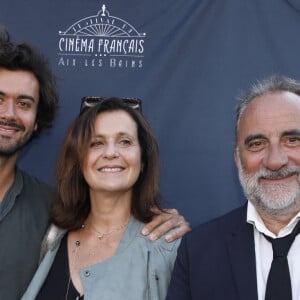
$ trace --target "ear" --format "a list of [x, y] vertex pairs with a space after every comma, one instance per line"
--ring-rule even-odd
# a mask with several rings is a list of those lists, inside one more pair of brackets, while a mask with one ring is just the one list
[[35, 132], [38, 128], [38, 123], [36, 122], [33, 129], [34, 129]]

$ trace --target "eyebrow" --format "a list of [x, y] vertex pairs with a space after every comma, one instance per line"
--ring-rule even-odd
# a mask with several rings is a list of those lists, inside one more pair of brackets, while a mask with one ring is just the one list
[[30, 100], [35, 103], [36, 101], [34, 97], [29, 95], [24, 95], [22, 94], [18, 96], [17, 99], [26, 99]]
[[[17, 99], [27, 99], [33, 101], [31, 102], [36, 102], [35, 98], [33, 96], [25, 94], [21, 94], [17, 96]], [[2, 91], [0, 91], [0, 96], [7, 96], [5, 95], [7, 94]]]
[[300, 130], [298, 129], [290, 129], [292, 130], [284, 131], [281, 136], [294, 136], [292, 135], [296, 136], [300, 136]]
[[[254, 135], [250, 135], [245, 138], [244, 143], [246, 146], [250, 142], [256, 139], [267, 139], [267, 137], [265, 135], [261, 134], [252, 134]], [[290, 136], [300, 136], [300, 130], [298, 129], [293, 129], [285, 131], [281, 134], [281, 137]]]
[[[128, 136], [132, 138], [134, 138], [136, 137], [131, 134], [126, 132], [117, 132], [116, 135], [116, 137]], [[97, 134], [92, 135], [92, 137], [97, 138], [106, 138], [106, 135], [99, 133], [100, 134], [95, 133]]]
[[252, 141], [256, 139], [267, 139], [265, 138], [267, 137], [262, 134], [252, 134], [254, 135], [250, 135], [245, 138], [244, 143], [246, 145], [250, 143]]

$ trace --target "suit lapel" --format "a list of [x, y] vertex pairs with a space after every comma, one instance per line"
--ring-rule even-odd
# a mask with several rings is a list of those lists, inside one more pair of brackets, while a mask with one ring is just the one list
[[256, 268], [255, 253], [254, 240], [253, 229], [252, 225], [246, 223], [246, 206], [241, 217], [242, 217], [236, 231], [232, 232], [232, 234], [228, 237], [227, 241], [229, 256], [231, 262], [234, 282], [236, 283], [236, 287], [239, 299], [248, 300], [258, 300], [257, 291]]

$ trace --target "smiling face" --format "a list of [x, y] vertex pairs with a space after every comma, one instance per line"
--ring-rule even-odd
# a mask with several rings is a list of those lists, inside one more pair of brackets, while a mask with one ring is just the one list
[[85, 179], [89, 186], [91, 191], [102, 192], [117, 193], [131, 191], [133, 186], [138, 179], [141, 169], [141, 150], [138, 139], [137, 126], [135, 122], [127, 112], [119, 110], [108, 112], [102, 112], [97, 117], [94, 126], [94, 131], [91, 138], [90, 145], [87, 152], [83, 167], [83, 174]]
[[255, 205], [258, 210], [262, 210], [274, 215], [283, 214], [296, 214], [300, 209], [300, 97], [295, 94], [288, 92], [269, 93], [254, 99], [248, 106], [241, 117], [238, 130], [235, 158], [239, 173], [240, 180], [246, 195], [251, 202]]
[[37, 128], [36, 119], [39, 96], [39, 84], [35, 76], [31, 72], [18, 70], [9, 70], [0, 68], [0, 156], [9, 156], [14, 154], [23, 146], [27, 143], [33, 133]]

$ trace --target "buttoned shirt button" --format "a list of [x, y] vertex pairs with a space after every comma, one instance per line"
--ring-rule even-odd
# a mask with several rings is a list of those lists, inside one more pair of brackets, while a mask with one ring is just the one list
[[84, 275], [86, 276], [84, 277], [89, 277], [90, 276], [90, 272], [88, 271], [89, 270], [85, 271]]

